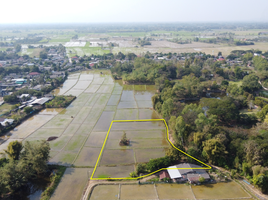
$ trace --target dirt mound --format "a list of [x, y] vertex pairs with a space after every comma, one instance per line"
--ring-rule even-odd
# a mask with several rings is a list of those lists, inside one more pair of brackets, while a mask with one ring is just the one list
[[52, 141], [58, 138], [58, 137], [53, 136], [51, 137], [50, 137], [46, 140], [48, 141]]

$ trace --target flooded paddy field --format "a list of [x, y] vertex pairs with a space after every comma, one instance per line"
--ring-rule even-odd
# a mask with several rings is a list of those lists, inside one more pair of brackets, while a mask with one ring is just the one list
[[[70, 94], [78, 96], [66, 109], [45, 109], [38, 114], [27, 120], [17, 127], [17, 131], [11, 131], [9, 140], [1, 145], [0, 148], [6, 149], [9, 142], [15, 140], [24, 141], [47, 140], [50, 136], [58, 137], [54, 140], [49, 142], [51, 147], [49, 164], [55, 164], [64, 165], [68, 167], [80, 167], [78, 168], [68, 168], [66, 174], [55, 193], [53, 199], [65, 199], [59, 197], [59, 195], [74, 196], [71, 184], [65, 182], [72, 177], [84, 186], [88, 178], [87, 173], [93, 170], [98, 158], [110, 125], [113, 120], [142, 119], [159, 119], [158, 115], [152, 108], [151, 98], [155, 93], [155, 87], [150, 85], [140, 85], [136, 86], [132, 85], [123, 85], [121, 81], [114, 81], [108, 71], [102, 70], [103, 74], [100, 74], [101, 70], [93, 70], [80, 73], [71, 74], [63, 85], [54, 91], [54, 95], [66, 95]], [[151, 158], [162, 157], [165, 153], [165, 148], [169, 145], [165, 138], [165, 127], [163, 122], [140, 122], [115, 123], [113, 124], [107, 145], [100, 163], [95, 173], [96, 177], [128, 177], [130, 172], [134, 171], [136, 163], [147, 161]], [[129, 147], [123, 147], [119, 146], [119, 140], [125, 131], [131, 142]], [[60, 194], [64, 187], [65, 193]], [[145, 147], [148, 153], [144, 153]]]
[[[92, 177], [99, 178], [105, 176], [113, 178], [123, 178], [128, 177], [130, 172], [126, 170], [124, 173], [120, 172], [121, 177], [118, 177], [119, 173], [113, 169], [116, 167], [123, 167], [127, 166], [134, 170], [135, 165], [141, 162], [147, 162], [151, 159], [157, 158], [165, 156], [165, 149], [169, 147], [168, 142], [166, 138], [166, 132], [164, 122], [153, 122], [149, 121], [143, 122], [137, 122], [113, 122], [107, 139], [102, 153], [96, 169], [96, 174]], [[119, 142], [122, 136], [125, 132], [127, 137], [130, 140], [130, 144], [127, 146], [121, 146]], [[125, 113], [133, 116], [131, 112], [129, 113]], [[136, 115], [138, 118], [138, 113]]]
[[67, 168], [62, 178], [60, 183], [50, 199], [53, 200], [65, 199], [80, 200], [85, 186], [87, 182], [88, 178], [92, 171], [90, 169], [82, 168]]
[[216, 199], [220, 200], [227, 199], [235, 199], [233, 200], [245, 199], [249, 200], [253, 199], [240, 185], [233, 181], [231, 182], [221, 183], [195, 186], [191, 186], [183, 184], [157, 184], [135, 185], [127, 184], [101, 185], [96, 186], [91, 193], [89, 200], [98, 200], [119, 199], [118, 197], [120, 194], [120, 199], [125, 200], [132, 200], [143, 199], [141, 200], [158, 199], [162, 200], [169, 199], [179, 200], [182, 199], [195, 200], [208, 199]]

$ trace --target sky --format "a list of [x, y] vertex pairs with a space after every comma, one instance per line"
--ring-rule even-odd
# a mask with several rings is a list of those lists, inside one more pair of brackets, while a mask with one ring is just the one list
[[226, 0], [222, 1], [212, 0], [74, 0], [47, 0], [43, 1], [29, 0], [1, 0], [0, 24], [49, 23], [107, 23], [130, 22], [268, 22], [268, 0]]

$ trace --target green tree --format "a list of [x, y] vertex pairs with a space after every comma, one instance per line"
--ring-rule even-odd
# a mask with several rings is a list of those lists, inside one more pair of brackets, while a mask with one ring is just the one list
[[229, 123], [233, 121], [237, 121], [239, 118], [239, 111], [235, 104], [234, 103], [234, 99], [229, 97], [225, 97], [222, 99], [210, 99], [202, 98], [200, 104], [203, 106], [208, 108], [207, 114], [208, 112], [209, 116], [211, 115], [216, 115], [220, 121], [225, 123]]
[[242, 61], [243, 59], [244, 63], [246, 63], [251, 60], [253, 59], [253, 54], [251, 53], [247, 53], [243, 56]]
[[266, 193], [268, 190], [267, 186], [268, 182], [268, 175], [260, 174], [258, 175], [253, 177], [253, 184], [257, 186], [261, 189], [263, 193]]
[[25, 113], [28, 114], [32, 112], [33, 110], [33, 108], [31, 107], [25, 107], [24, 110]]
[[41, 51], [39, 55], [40, 57], [40, 58], [44, 59], [48, 59], [47, 58], [48, 55], [46, 51]]
[[23, 149], [23, 146], [21, 142], [19, 142], [16, 140], [17, 141], [13, 141], [8, 144], [8, 147], [6, 151], [5, 149], [5, 153], [9, 156], [8, 157], [13, 160], [18, 160], [22, 149]]
[[249, 140], [244, 144], [245, 148], [245, 157], [247, 162], [252, 165], [257, 165], [262, 164], [263, 160], [262, 153], [262, 151], [260, 147], [256, 141], [252, 140]]
[[264, 71], [268, 70], [268, 61], [260, 56], [255, 56], [253, 59], [253, 63], [256, 70], [260, 71]]
[[128, 175], [131, 175], [129, 176], [133, 178], [137, 177], [137, 173], [136, 172], [132, 172]]
[[49, 144], [47, 141], [43, 140], [42, 141], [34, 142], [25, 141], [24, 150], [21, 154], [21, 158], [26, 162], [32, 171], [37, 173], [38, 174], [45, 172], [47, 169], [47, 164], [49, 157], [49, 153], [50, 149]]
[[205, 126], [213, 127], [217, 125], [217, 116], [212, 114], [213, 115], [211, 115], [208, 117], [206, 117], [204, 113], [200, 113], [199, 112], [198, 117], [195, 121], [196, 126], [199, 131], [202, 131]]
[[18, 100], [17, 96], [12, 94], [13, 95], [8, 95], [4, 96], [4, 101], [8, 103], [11, 103], [18, 102]]
[[242, 86], [244, 90], [251, 93], [261, 88], [261, 86], [258, 81], [258, 77], [254, 74], [249, 74], [251, 75], [248, 75], [244, 77], [242, 82]]
[[205, 134], [201, 132], [200, 132], [195, 132], [194, 135], [194, 143], [199, 147], [203, 146], [202, 145], [203, 140], [204, 142]]
[[264, 121], [265, 118], [268, 112], [268, 105], [267, 105], [263, 107], [262, 110], [257, 113], [257, 117], [260, 119], [262, 120], [260, 121]]
[[242, 165], [242, 170], [244, 174], [244, 176], [246, 176], [250, 174], [251, 172], [251, 165], [249, 163], [243, 162]]
[[120, 143], [120, 144], [127, 145], [129, 144], [129, 141], [126, 136], [126, 133], [125, 130], [121, 138]]
[[164, 156], [166, 157], [163, 157], [155, 159], [150, 159], [150, 160], [147, 164], [147, 169], [151, 172], [153, 172], [162, 168], [165, 168], [171, 165], [173, 161], [174, 160], [171, 160], [168, 156]]
[[243, 95], [244, 91], [242, 87], [237, 86], [237, 84], [230, 84], [227, 88], [227, 92], [230, 96], [235, 97], [239, 95]]
[[173, 109], [173, 102], [171, 98], [170, 98], [165, 101], [164, 102], [162, 106], [162, 111], [161, 111], [163, 118], [165, 118], [170, 117], [172, 109]]
[[139, 175], [141, 173], [147, 172], [146, 171], [146, 164], [142, 163], [138, 163], [140, 164], [137, 164], [136, 170], [136, 174]]
[[203, 155], [208, 159], [209, 163], [216, 164], [221, 165], [219, 166], [224, 166], [225, 162], [225, 155], [229, 152], [227, 152], [225, 147], [219, 140], [215, 139], [210, 139], [203, 142]]
[[[172, 146], [171, 146], [166, 150], [166, 154], [165, 152], [166, 156], [168, 156], [171, 160], [176, 161], [180, 161], [181, 159], [180, 151], [176, 149]], [[174, 146], [182, 150], [183, 148], [182, 146], [177, 143], [175, 143]]]
[[201, 176], [200, 178], [199, 176], [199, 182], [201, 183], [205, 182], [205, 178]]
[[234, 70], [235, 76], [237, 79], [241, 79], [242, 77], [243, 72], [240, 67], [236, 66]]
[[21, 45], [20, 44], [16, 44], [15, 47], [15, 49], [16, 53], [20, 52], [21, 48]]
[[187, 137], [186, 125], [184, 120], [182, 116], [180, 116], [176, 119], [176, 123], [175, 128], [178, 135], [179, 140], [180, 138], [180, 143], [183, 144], [184, 144], [185, 141]]
[[3, 189], [5, 190], [0, 192], [7, 193], [13, 193], [19, 189], [28, 182], [28, 180], [31, 174], [29, 172], [28, 167], [25, 162], [21, 161], [17, 162], [19, 161], [9, 160], [11, 161], [4, 166], [5, 167], [0, 168], [0, 187], [5, 188]]

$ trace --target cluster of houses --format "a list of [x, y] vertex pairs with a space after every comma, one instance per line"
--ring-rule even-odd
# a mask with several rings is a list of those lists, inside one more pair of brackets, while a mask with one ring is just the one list
[[201, 176], [205, 182], [209, 182], [211, 180], [210, 176], [206, 171], [205, 169], [202, 169], [202, 167], [194, 164], [188, 163], [182, 163], [177, 165], [168, 167], [167, 170], [162, 171], [159, 176], [160, 180], [162, 180], [166, 178], [170, 179], [174, 182], [188, 182], [191, 184], [197, 183], [197, 185], [200, 181]]

